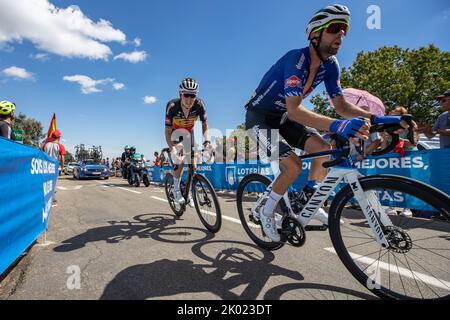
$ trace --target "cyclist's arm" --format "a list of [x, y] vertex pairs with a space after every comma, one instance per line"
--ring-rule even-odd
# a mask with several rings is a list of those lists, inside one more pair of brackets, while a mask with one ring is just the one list
[[166, 126], [165, 131], [166, 142], [169, 147], [169, 148], [173, 148], [174, 144], [173, 146], [172, 139], [172, 135], [173, 129], [169, 127], [167, 127]]
[[289, 119], [290, 119], [303, 125], [318, 129], [324, 131], [328, 131], [334, 119], [318, 114], [308, 109], [302, 105], [302, 98], [297, 96], [290, 97], [286, 97], [286, 106], [288, 113]]
[[356, 118], [358, 117], [362, 117], [370, 119], [373, 114], [360, 108], [345, 100], [346, 99], [342, 96], [338, 96], [333, 99], [332, 98], [333, 104], [337, 113], [346, 119]]
[[202, 123], [202, 131], [204, 139], [204, 142], [208, 141], [209, 142], [210, 142], [209, 129], [208, 123], [209, 122], [205, 121], [203, 122]]

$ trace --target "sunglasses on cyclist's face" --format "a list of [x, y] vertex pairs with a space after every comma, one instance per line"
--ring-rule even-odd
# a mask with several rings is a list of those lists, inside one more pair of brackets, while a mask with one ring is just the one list
[[183, 96], [185, 98], [192, 98], [192, 99], [196, 98], [196, 94], [190, 94], [184, 93]]
[[315, 32], [317, 32], [323, 29], [325, 29], [326, 32], [330, 34], [336, 34], [342, 32], [340, 31], [344, 31], [344, 35], [347, 35], [348, 29], [349, 31], [349, 26], [347, 22], [337, 21], [331, 22], [315, 30]]

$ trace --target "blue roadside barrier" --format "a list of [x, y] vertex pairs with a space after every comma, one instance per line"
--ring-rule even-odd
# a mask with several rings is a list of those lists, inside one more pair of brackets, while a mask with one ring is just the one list
[[46, 230], [51, 215], [52, 201], [58, 175], [58, 162], [40, 150], [4, 139], [0, 137], [0, 265], [0, 275]]
[[[380, 157], [369, 157], [357, 165], [363, 175], [386, 174], [398, 175], [407, 177], [421, 181], [449, 194], [450, 194], [450, 155], [450, 149], [430, 149], [432, 150], [415, 151], [407, 152], [404, 158], [400, 158], [398, 154], [394, 153]], [[240, 182], [245, 176], [253, 173], [257, 173], [273, 179], [273, 173], [270, 164], [254, 163], [223, 163], [215, 164], [199, 164], [197, 172], [204, 174], [210, 181], [216, 190], [237, 190]], [[413, 201], [407, 198], [401, 199], [398, 197], [393, 201], [387, 199], [382, 203], [386, 205], [400, 207], [407, 207], [411, 209], [422, 210], [428, 209], [424, 204], [416, 199]], [[163, 167], [149, 167], [152, 181], [158, 183], [163, 184], [165, 173], [172, 171], [170, 166]], [[306, 183], [311, 164], [311, 161], [304, 161], [302, 174], [297, 179], [291, 188], [300, 191]], [[185, 179], [186, 175], [185, 169], [183, 178]]]

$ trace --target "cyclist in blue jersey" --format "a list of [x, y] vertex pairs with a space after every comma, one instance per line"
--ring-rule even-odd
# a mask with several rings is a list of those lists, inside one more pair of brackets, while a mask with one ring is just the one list
[[[272, 161], [274, 156], [278, 155], [282, 172], [275, 182], [272, 190], [261, 215], [261, 224], [266, 235], [274, 241], [279, 242], [280, 236], [276, 229], [274, 211], [282, 196], [301, 173], [302, 165], [295, 153], [296, 148], [312, 153], [330, 150], [330, 145], [321, 138], [316, 130], [329, 131], [358, 144], [356, 137], [367, 141], [370, 124], [387, 123], [401, 123], [404, 128], [409, 126], [399, 117], [378, 117], [353, 105], [345, 100], [340, 83], [340, 67], [336, 56], [350, 27], [350, 10], [342, 5], [330, 5], [316, 12], [307, 27], [306, 35], [309, 42], [309, 47], [290, 51], [279, 60], [265, 75], [246, 107], [246, 128], [251, 138], [256, 141], [271, 154]], [[337, 113], [348, 120], [340, 120], [332, 119], [309, 110], [302, 105], [302, 101], [323, 81]], [[313, 161], [308, 182], [300, 195], [302, 203], [306, 204], [313, 194], [318, 183], [324, 179], [326, 172], [322, 164], [330, 158], [320, 158]], [[322, 208], [314, 218], [328, 226], [328, 215]], [[278, 130], [279, 135], [272, 136], [272, 129]]]

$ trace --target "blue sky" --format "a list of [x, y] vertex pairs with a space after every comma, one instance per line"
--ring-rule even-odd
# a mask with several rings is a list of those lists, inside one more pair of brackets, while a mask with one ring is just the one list
[[[57, 124], [70, 151], [75, 144], [102, 145], [107, 156], [119, 156], [124, 144], [134, 145], [150, 159], [154, 151], [165, 147], [164, 128], [164, 114], [167, 101], [176, 97], [179, 83], [187, 75], [200, 81], [201, 96], [206, 102], [210, 127], [224, 131], [235, 128], [244, 118], [243, 106], [262, 77], [272, 64], [289, 50], [307, 46], [304, 32], [307, 22], [315, 11], [333, 2], [323, 1], [213, 0], [172, 1], [114, 0], [77, 1], [57, 0], [33, 0], [38, 7], [30, 9], [31, 0], [0, 0], [0, 98], [17, 102], [18, 111], [42, 122], [46, 131], [53, 112], [57, 113]], [[373, 50], [383, 46], [397, 45], [406, 48], [416, 48], [433, 43], [442, 50], [449, 51], [450, 3], [444, 0], [423, 2], [415, 1], [355, 1], [340, 1], [352, 11], [352, 27], [338, 56], [342, 68], [350, 66], [358, 52]], [[368, 5], [378, 5], [381, 10], [381, 30], [369, 30], [366, 26]], [[151, 98], [152, 104], [143, 103], [146, 96]], [[134, 53], [136, 62], [127, 54]], [[68, 9], [73, 4], [79, 8]], [[81, 80], [85, 85], [83, 94]]]

